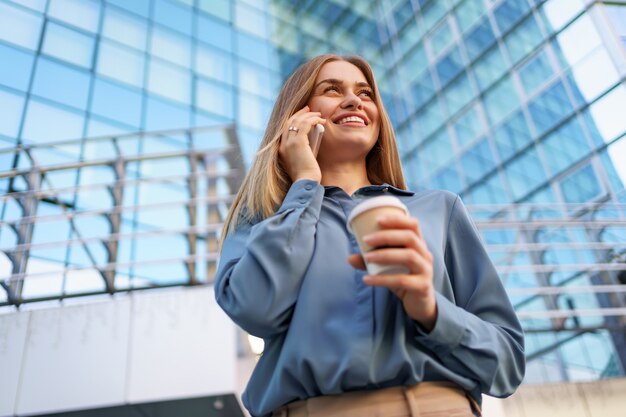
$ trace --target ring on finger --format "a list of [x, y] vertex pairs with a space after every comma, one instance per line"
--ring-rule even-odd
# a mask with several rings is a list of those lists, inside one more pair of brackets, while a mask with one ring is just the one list
[[288, 129], [288, 131], [293, 131], [297, 133], [299, 130], [300, 129], [296, 127], [292, 125], [292, 127], [291, 125]]

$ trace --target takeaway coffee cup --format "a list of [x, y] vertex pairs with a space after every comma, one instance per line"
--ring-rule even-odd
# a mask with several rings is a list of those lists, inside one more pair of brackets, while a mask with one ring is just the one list
[[[377, 220], [381, 216], [390, 214], [397, 215], [408, 215], [408, 209], [398, 198], [391, 196], [381, 196], [368, 199], [357, 205], [352, 211], [347, 222], [349, 231], [355, 234], [360, 249], [363, 254], [375, 249], [363, 241], [362, 237], [380, 230]], [[387, 274], [404, 274], [409, 273], [409, 269], [402, 265], [394, 265], [370, 263], [366, 262], [367, 272], [372, 275]]]

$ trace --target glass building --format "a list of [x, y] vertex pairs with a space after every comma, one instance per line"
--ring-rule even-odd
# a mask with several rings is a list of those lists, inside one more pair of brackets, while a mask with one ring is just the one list
[[397, 134], [408, 182], [413, 189], [443, 188], [460, 194], [471, 210], [527, 332], [528, 383], [589, 380], [625, 375], [626, 359], [626, 116], [626, 1], [558, 0], [136, 0], [0, 0], [0, 283], [0, 304], [11, 305], [46, 299], [164, 286], [211, 283], [216, 257], [216, 240], [227, 205], [256, 149], [282, 80], [306, 58], [325, 52], [360, 54], [372, 63]]

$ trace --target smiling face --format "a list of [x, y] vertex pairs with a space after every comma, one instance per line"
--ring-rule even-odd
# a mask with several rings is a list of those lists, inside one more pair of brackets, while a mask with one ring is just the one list
[[380, 127], [379, 109], [374, 101], [374, 94], [371, 87], [362, 71], [357, 66], [345, 61], [332, 61], [323, 65], [317, 77], [311, 98], [308, 103], [311, 110], [321, 112], [323, 118], [327, 119], [324, 136], [320, 150], [320, 154], [329, 152], [358, 151], [359, 156], [365, 157], [375, 144], [378, 138]]

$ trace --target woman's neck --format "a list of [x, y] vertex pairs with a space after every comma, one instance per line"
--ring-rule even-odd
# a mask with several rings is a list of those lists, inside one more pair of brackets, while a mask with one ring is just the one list
[[322, 179], [321, 184], [327, 186], [336, 186], [342, 188], [348, 195], [352, 195], [358, 189], [371, 184], [368, 178], [365, 163], [349, 163], [339, 164], [335, 163], [330, 168], [321, 167], [322, 173]]

